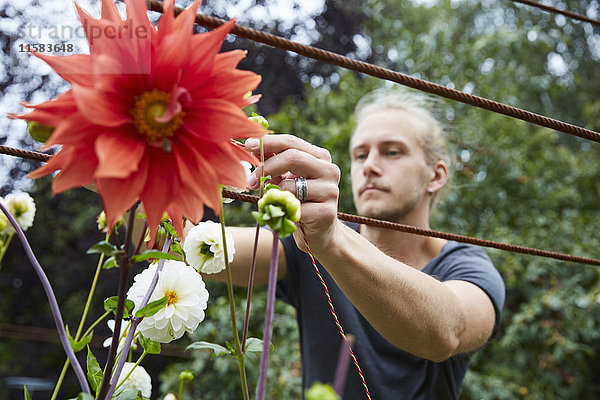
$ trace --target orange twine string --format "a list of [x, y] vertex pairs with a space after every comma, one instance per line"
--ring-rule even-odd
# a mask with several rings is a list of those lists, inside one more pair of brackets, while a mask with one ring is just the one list
[[[302, 233], [302, 238], [305, 245], [315, 271], [317, 276], [321, 283], [325, 293], [330, 309], [332, 315], [335, 323], [338, 328], [343, 340], [347, 340], [344, 330], [339, 321], [332, 301], [330, 295], [327, 284], [322, 277], [318, 268], [315, 261], [306, 238], [305, 232], [301, 223], [297, 223]], [[349, 348], [349, 352], [355, 366], [359, 375], [364, 388], [367, 399], [371, 400], [371, 396], [362, 371], [352, 349], [353, 348]]]

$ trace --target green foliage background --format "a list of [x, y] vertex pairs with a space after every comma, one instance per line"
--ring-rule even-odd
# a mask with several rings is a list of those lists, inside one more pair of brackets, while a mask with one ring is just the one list
[[[417, 3], [406, 0], [326, 2], [328, 7], [316, 18], [319, 45], [411, 75], [600, 131], [600, 33], [595, 27], [507, 1], [443, 0]], [[447, 125], [449, 144], [454, 157], [452, 190], [434, 218], [434, 229], [596, 258], [600, 258], [600, 145], [454, 102], [438, 100], [439, 113]], [[492, 250], [488, 251], [507, 283], [507, 301], [499, 334], [474, 359], [463, 388], [463, 399], [538, 399], [597, 398], [600, 394], [600, 291], [599, 268]], [[290, 132], [329, 150], [342, 171], [339, 211], [353, 212], [347, 151], [354, 103], [364, 94], [387, 83], [334, 68], [320, 68], [314, 63], [289, 54], [283, 61], [275, 50], [270, 62], [260, 64], [266, 83], [258, 89], [264, 96], [290, 99], [258, 110], [266, 115], [276, 132]], [[74, 191], [50, 199], [47, 181], [40, 181], [33, 190], [40, 211], [29, 234], [54, 284], [70, 291], [58, 295], [69, 321], [76, 321], [95, 262], [83, 250], [100, 238], [92, 223], [100, 203], [87, 191]], [[150, 367], [161, 385], [155, 385], [155, 395], [178, 389], [177, 376], [182, 369], [191, 369], [197, 377], [188, 388], [193, 398], [228, 399], [240, 397], [235, 363], [224, 359], [211, 360], [208, 352], [194, 351], [191, 358], [162, 358]], [[25, 274], [27, 267], [18, 245], [13, 244], [0, 272], [0, 321], [51, 327], [36, 278]], [[293, 309], [283, 304], [277, 305], [272, 364], [269, 377], [269, 398], [300, 398], [300, 372], [298, 344]], [[206, 319], [188, 341], [203, 340], [221, 343], [231, 338], [224, 286], [210, 283], [211, 300]], [[37, 376], [63, 362], [60, 349], [40, 350], [41, 345], [10, 339], [0, 339], [0, 371], [5, 376], [15, 369], [24, 373], [30, 364], [19, 359], [18, 352], [29, 346], [42, 352]], [[568, 0], [551, 4], [600, 18], [598, 0]], [[250, 336], [261, 337], [265, 290], [257, 288]], [[228, 224], [252, 225], [249, 204], [228, 206]], [[108, 277], [101, 295], [113, 295], [117, 284]], [[236, 291], [239, 311], [245, 308], [245, 289]], [[265, 52], [260, 46], [250, 52], [246, 67], [252, 69], [253, 51]], [[249, 378], [255, 380], [255, 365], [250, 361]], [[14, 280], [20, 279], [27, 292], [15, 287]], [[334, 8], [339, 17], [335, 21], [330, 13]], [[78, 287], [68, 285], [76, 276]], [[68, 268], [76, 274], [60, 274]], [[296, 76], [288, 79], [281, 70]], [[344, 40], [352, 45], [339, 47]]]

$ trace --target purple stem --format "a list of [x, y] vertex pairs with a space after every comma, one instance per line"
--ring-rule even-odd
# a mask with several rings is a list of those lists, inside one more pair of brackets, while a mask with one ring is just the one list
[[267, 300], [263, 336], [263, 350], [261, 356], [259, 370], [259, 378], [256, 393], [256, 400], [264, 400], [266, 391], [266, 382], [269, 359], [270, 344], [272, 335], [273, 321], [275, 299], [277, 279], [279, 240], [279, 236], [277, 232], [273, 231], [273, 242], [269, 275], [267, 295]]
[[338, 361], [334, 378], [333, 387], [334, 391], [341, 397], [342, 397], [347, 375], [350, 359], [350, 351], [355, 341], [355, 337], [349, 334], [346, 338], [342, 340]]
[[[129, 254], [135, 214], [138, 204], [136, 203], [131, 208], [129, 212], [129, 222], [127, 225], [126, 237], [123, 252], [119, 257], [119, 275], [118, 298], [115, 314], [115, 318], [114, 331], [105, 366], [102, 380], [99, 388], [95, 396], [99, 399], [105, 398], [109, 390], [111, 374], [113, 370], [120, 340], [119, 339], [124, 311], [127, 286], [131, 267], [131, 259]], [[117, 230], [113, 228], [112, 235], [118, 248], [121, 248], [116, 231]]]
[[[105, 398], [107, 400], [111, 398], [116, 388], [124, 365], [127, 360], [126, 354], [128, 353], [131, 346], [136, 329], [142, 319], [134, 315], [132, 318], [130, 327], [124, 343], [123, 348], [110, 383], [110, 387]], [[139, 307], [140, 309], [146, 306], [156, 287], [159, 278], [159, 274], [163, 267], [166, 259], [160, 259], [157, 266], [155, 273], [148, 289]], [[161, 252], [168, 252], [172, 239], [171, 235], [168, 233]], [[116, 330], [114, 334], [119, 334]]]
[[64, 349], [73, 367], [81, 388], [84, 393], [91, 394], [90, 389], [84, 372], [69, 342], [65, 327], [56, 298], [50, 283], [43, 269], [36, 258], [22, 230], [14, 218], [0, 201], [0, 207], [14, 228], [35, 271], [40, 279], [49, 302], [60, 339]]
[[246, 308], [242, 340], [241, 349], [242, 354], [246, 353], [245, 352], [245, 348], [249, 322], [250, 309], [252, 294], [254, 278], [256, 262], [257, 251], [260, 228], [260, 224], [256, 223], [256, 228], [251, 265], [249, 276], [247, 297]]

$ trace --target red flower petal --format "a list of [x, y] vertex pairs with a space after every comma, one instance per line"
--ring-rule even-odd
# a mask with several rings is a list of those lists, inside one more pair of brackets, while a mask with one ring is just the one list
[[140, 195], [146, 213], [148, 226], [150, 229], [151, 239], [154, 240], [155, 235], [162, 218], [164, 212], [178, 191], [177, 180], [176, 178], [178, 174], [176, 165], [173, 154], [167, 154], [160, 148], [148, 148], [146, 154], [150, 161], [148, 167], [148, 179]]
[[207, 140], [218, 141], [234, 138], [244, 138], [255, 137], [263, 135], [265, 131], [260, 125], [255, 122], [249, 120], [244, 112], [233, 104], [227, 101], [216, 98], [211, 98], [204, 100], [196, 100], [190, 104], [186, 105], [185, 110], [186, 114], [182, 126], [194, 136]]
[[188, 66], [180, 81], [180, 85], [188, 88], [192, 92], [200, 88], [210, 76], [213, 70], [217, 55], [227, 35], [235, 23], [235, 20], [231, 20], [207, 33], [196, 34], [191, 37], [190, 52], [188, 55]]
[[99, 161], [97, 170], [95, 172], [95, 178], [127, 178], [134, 172], [138, 170], [138, 165], [146, 151], [146, 142], [142, 135], [138, 138], [133, 137], [125, 132], [117, 130], [116, 131], [104, 133], [97, 138], [95, 142], [95, 151]]
[[57, 170], [61, 170], [52, 183], [52, 189], [53, 193], [58, 193], [75, 187], [79, 187], [91, 183], [93, 180], [91, 175], [97, 164], [97, 160], [94, 154], [84, 147], [73, 147], [68, 149], [64, 149], [60, 151], [55, 155], [44, 165], [29, 174], [28, 177], [35, 179], [49, 174]]
[[112, 127], [116, 127], [130, 122], [132, 119], [130, 115], [125, 114], [124, 110], [115, 109], [115, 102], [111, 101], [107, 93], [95, 89], [77, 85], [74, 85], [72, 90], [79, 110], [89, 121], [99, 126]]
[[58, 125], [42, 148], [46, 148], [58, 144], [66, 145], [73, 144], [81, 146], [83, 141], [88, 141], [91, 148], [95, 138], [98, 134], [97, 126], [92, 124], [79, 113], [74, 113], [63, 119]]
[[115, 4], [116, 3], [111, 0], [102, 0], [102, 4], [101, 13], [102, 18], [105, 19], [110, 20], [108, 21], [118, 22], [122, 21]]
[[200, 198], [200, 203], [204, 203], [214, 210], [218, 210], [220, 206], [218, 194], [218, 177], [211, 164], [204, 159], [202, 153], [210, 151], [213, 144], [209, 142], [204, 141], [193, 143], [182, 136], [180, 145], [175, 147], [173, 152], [178, 168], [180, 177], [184, 185]]
[[90, 55], [81, 54], [58, 56], [47, 55], [40, 53], [33, 53], [39, 58], [44, 61], [58, 73], [62, 77], [71, 83], [86, 86], [93, 86], [94, 78], [92, 74], [92, 65]]
[[92, 175], [97, 165], [97, 160], [92, 151], [85, 147], [78, 147], [70, 151], [71, 154], [65, 153], [69, 155], [69, 160], [61, 167], [61, 171], [57, 174], [52, 183], [52, 189], [53, 193], [59, 193], [74, 188], [83, 186], [93, 182]]
[[98, 190], [103, 200], [104, 209], [107, 216], [107, 225], [112, 226], [127, 210], [131, 208], [139, 198], [141, 192], [147, 182], [149, 161], [147, 155], [140, 162], [138, 171], [130, 176], [128, 179], [117, 179], [113, 178], [103, 179], [97, 179], [96, 182]]

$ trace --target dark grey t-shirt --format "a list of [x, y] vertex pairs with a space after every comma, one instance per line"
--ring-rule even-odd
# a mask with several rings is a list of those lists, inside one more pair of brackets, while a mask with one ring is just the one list
[[[328, 287], [339, 320], [346, 333], [352, 333], [356, 338], [354, 350], [373, 400], [457, 399], [472, 354], [460, 354], [440, 363], [429, 361], [412, 355], [397, 348], [379, 334], [351, 303], [324, 268], [318, 263], [319, 270]], [[311, 263], [309, 256], [298, 249], [291, 236], [283, 240], [288, 266], [289, 278], [278, 283], [278, 298], [295, 306], [299, 326], [303, 381], [303, 390], [307, 389], [316, 381], [331, 383], [334, 377], [341, 341], [341, 335], [333, 320], [324, 291]], [[500, 317], [505, 297], [504, 281], [483, 249], [448, 241], [440, 255], [429, 262], [422, 271], [441, 281], [462, 280], [470, 282], [482, 288], [492, 300], [496, 313], [495, 334], [500, 323]], [[350, 364], [343, 400], [366, 399], [365, 392], [355, 367]], [[358, 230], [357, 224], [349, 224], [353, 229]]]

